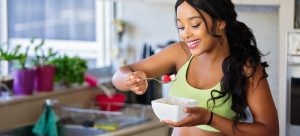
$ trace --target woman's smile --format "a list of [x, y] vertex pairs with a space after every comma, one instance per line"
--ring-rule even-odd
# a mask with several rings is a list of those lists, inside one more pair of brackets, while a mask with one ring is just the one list
[[201, 40], [194, 40], [192, 41], [188, 41], [186, 42], [188, 46], [189, 49], [194, 49], [199, 45], [200, 41]]

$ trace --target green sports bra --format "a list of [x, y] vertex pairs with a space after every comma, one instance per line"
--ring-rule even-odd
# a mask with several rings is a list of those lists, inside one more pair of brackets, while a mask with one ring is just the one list
[[[171, 87], [169, 92], [169, 96], [181, 97], [194, 99], [198, 100], [198, 106], [207, 109], [207, 102], [211, 97], [211, 91], [214, 90], [218, 90], [218, 92], [221, 88], [220, 82], [213, 87], [208, 89], [198, 89], [193, 87], [187, 82], [186, 77], [187, 71], [190, 63], [193, 57], [192, 55], [187, 62], [181, 67], [176, 76], [176, 81], [175, 81], [171, 83]], [[231, 110], [231, 108], [232, 102], [230, 98], [224, 103], [222, 104], [223, 100], [224, 102], [225, 97], [223, 97], [223, 98], [216, 100], [216, 105], [220, 105], [221, 106], [214, 107], [212, 111], [213, 113], [231, 120], [235, 115], [235, 112]], [[203, 130], [214, 132], [220, 132], [220, 131], [210, 126], [206, 125], [199, 125], [195, 127], [202, 129]]]

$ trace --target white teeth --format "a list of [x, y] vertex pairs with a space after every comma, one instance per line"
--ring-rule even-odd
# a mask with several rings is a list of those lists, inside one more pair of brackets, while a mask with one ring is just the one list
[[198, 40], [194, 40], [196, 41], [188, 42], [188, 45], [191, 45], [196, 44], [200, 41]]

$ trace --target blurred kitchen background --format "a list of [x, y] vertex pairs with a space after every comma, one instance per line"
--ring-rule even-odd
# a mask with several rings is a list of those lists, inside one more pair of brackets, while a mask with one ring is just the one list
[[[132, 63], [154, 54], [170, 44], [179, 40], [174, 17], [174, 4], [177, 0], [0, 0], [0, 39], [1, 47], [4, 51], [8, 49], [15, 49], [20, 44], [20, 53], [25, 52], [29, 45], [25, 66], [29, 68], [35, 67], [31, 60], [38, 58], [34, 46], [43, 45], [42, 51], [47, 52], [50, 48], [55, 54], [54, 59], [60, 56], [77, 57], [85, 62], [86, 68], [82, 67], [86, 72], [83, 80], [79, 80], [73, 84], [62, 87], [61, 82], [55, 82], [54, 87], [46, 91], [34, 89], [31, 93], [16, 95], [21, 92], [14, 92], [14, 88], [6, 90], [2, 88], [0, 98], [0, 134], [29, 134], [33, 124], [39, 119], [46, 99], [50, 99], [50, 106], [57, 108], [69, 105], [85, 105], [96, 98], [100, 98], [100, 94], [113, 95], [119, 94], [111, 84], [111, 77], [114, 71], [120, 66]], [[270, 65], [267, 69], [269, 83], [272, 91], [272, 95], [278, 111], [280, 124], [280, 136], [299, 136], [300, 129], [300, 87], [300, 0], [232, 0], [236, 5], [239, 20], [246, 23], [253, 31], [259, 47], [266, 55], [263, 59], [267, 61]], [[126, 126], [118, 128], [107, 125], [96, 130], [92, 129], [76, 129], [64, 128], [72, 134], [85, 135], [138, 135], [142, 136], [151, 135], [169, 135], [170, 128], [161, 124], [157, 120], [150, 121], [146, 117], [141, 120], [134, 118], [122, 122], [137, 122]], [[131, 93], [120, 93], [126, 97], [126, 108], [136, 104], [148, 110], [151, 100], [166, 96], [167, 85], [161, 85], [155, 82], [151, 82], [146, 95], [138, 96]], [[1, 79], [4, 83], [5, 78], [11, 79], [15, 78], [13, 74], [16, 69], [13, 62], [1, 57], [0, 71]], [[88, 125], [91, 122], [83, 122]], [[115, 128], [108, 131], [107, 128]], [[32, 42], [34, 38], [36, 43]]]

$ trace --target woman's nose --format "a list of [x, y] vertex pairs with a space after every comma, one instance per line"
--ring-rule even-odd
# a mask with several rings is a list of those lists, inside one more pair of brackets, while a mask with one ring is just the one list
[[187, 28], [183, 31], [182, 36], [185, 40], [186, 39], [190, 38], [192, 35], [191, 31]]

